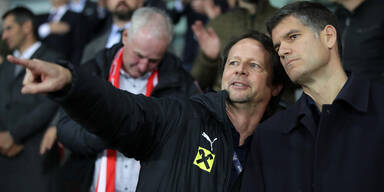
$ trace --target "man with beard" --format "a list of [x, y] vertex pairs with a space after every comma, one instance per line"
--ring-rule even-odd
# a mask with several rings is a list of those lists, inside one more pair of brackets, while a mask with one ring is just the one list
[[92, 40], [85, 48], [81, 62], [81, 64], [95, 57], [96, 54], [104, 48], [110, 48], [115, 44], [121, 42], [121, 35], [123, 30], [129, 27], [130, 20], [133, 13], [136, 9], [140, 8], [143, 4], [143, 0], [106, 0], [105, 5], [107, 9], [112, 15], [107, 19], [106, 24], [102, 27], [104, 28], [100, 34], [96, 35], [97, 37]]

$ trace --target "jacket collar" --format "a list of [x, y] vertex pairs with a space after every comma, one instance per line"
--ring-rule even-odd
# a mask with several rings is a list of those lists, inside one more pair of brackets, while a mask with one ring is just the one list
[[197, 102], [202, 104], [209, 112], [209, 113], [215, 117], [215, 119], [224, 124], [228, 122], [228, 117], [225, 108], [225, 101], [227, 96], [227, 92], [225, 91], [221, 91], [217, 92], [211, 92], [204, 94], [199, 94], [191, 97], [191, 99]]
[[[369, 80], [365, 79], [359, 77], [354, 75], [350, 75], [348, 80], [332, 104], [333, 105], [337, 103], [343, 103], [348, 105], [360, 112], [367, 112], [368, 108], [369, 96], [370, 84]], [[304, 92], [299, 100], [291, 108], [287, 109], [287, 114], [294, 114], [294, 118], [290, 115], [285, 115], [282, 122], [288, 122], [285, 129], [283, 129], [283, 133], [288, 133], [292, 131], [301, 120], [306, 121], [309, 108], [306, 98], [307, 96]]]

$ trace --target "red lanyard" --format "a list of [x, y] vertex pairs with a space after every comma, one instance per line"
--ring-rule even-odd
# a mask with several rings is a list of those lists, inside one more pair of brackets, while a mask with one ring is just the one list
[[[101, 177], [106, 179], [105, 186], [105, 191], [108, 192], [114, 192], [115, 190], [116, 165], [116, 152], [115, 150], [107, 149], [106, 152], [107, 159], [106, 162], [106, 176]], [[116, 54], [111, 66], [109, 74], [108, 80], [114, 87], [119, 88], [120, 84], [120, 72], [122, 64], [122, 58], [124, 50], [122, 47]], [[150, 76], [147, 83], [145, 96], [149, 97], [150, 96], [154, 88], [154, 80], [158, 75], [158, 71], [159, 70], [155, 69]], [[99, 190], [103, 191], [103, 189], [100, 189], [99, 186], [100, 179], [100, 175], [101, 171], [99, 171], [98, 177], [96, 185], [96, 192], [100, 191]], [[104, 168], [101, 165], [100, 169]]]

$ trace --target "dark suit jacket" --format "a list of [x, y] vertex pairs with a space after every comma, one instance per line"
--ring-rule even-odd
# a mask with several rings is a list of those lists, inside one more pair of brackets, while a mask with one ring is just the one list
[[[9, 131], [15, 142], [24, 145], [24, 150], [15, 157], [11, 158], [0, 155], [0, 191], [10, 191], [14, 192], [25, 191], [37, 191], [41, 192], [48, 191], [55, 191], [55, 176], [58, 165], [58, 155], [57, 146], [44, 155], [39, 155], [40, 143], [43, 135], [50, 122], [51, 122], [57, 110], [57, 105], [43, 95], [22, 95], [20, 92], [25, 71], [24, 67], [15, 74], [16, 65], [5, 61], [0, 68], [0, 131]], [[58, 54], [50, 50], [42, 45], [31, 57], [51, 61], [60, 58]]]
[[112, 21], [112, 17], [108, 17], [104, 23], [103, 27], [102, 25], [102, 30], [97, 34], [95, 36], [85, 47], [83, 53], [80, 64], [82, 64], [96, 57], [96, 54], [102, 50], [105, 49], [106, 43], [107, 45], [108, 38], [111, 32], [111, 28], [113, 23]]
[[[67, 33], [62, 35], [52, 34], [48, 35], [47, 37], [41, 40], [47, 47], [51, 48], [61, 54], [64, 55], [65, 59], [70, 61], [74, 64], [79, 64], [82, 55], [83, 49], [88, 39], [87, 37], [88, 33], [88, 26], [85, 21], [86, 21], [82, 15], [68, 10], [63, 16], [60, 21], [68, 23], [70, 26], [70, 31]], [[36, 17], [37, 22], [36, 22], [39, 27], [42, 23], [47, 23], [48, 21], [49, 14], [44, 14]]]

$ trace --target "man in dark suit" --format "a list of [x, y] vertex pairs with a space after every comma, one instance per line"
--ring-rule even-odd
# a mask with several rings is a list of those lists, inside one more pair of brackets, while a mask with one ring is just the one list
[[94, 39], [85, 47], [83, 57], [82, 55], [81, 63], [84, 63], [89, 60], [95, 57], [96, 53], [100, 51], [105, 48], [110, 48], [114, 45], [120, 42], [121, 36], [123, 30], [129, 27], [130, 20], [132, 15], [135, 10], [143, 6], [143, 0], [106, 0], [105, 3], [106, 8], [111, 14], [111, 15], [104, 24], [103, 28], [100, 33], [96, 35]]
[[[95, 34], [96, 31], [96, 34], [105, 22], [104, 21], [106, 20], [107, 12], [105, 8], [105, 0], [100, 0], [96, 2], [89, 0], [70, 0], [68, 5], [70, 10], [77, 13], [81, 14], [85, 19], [86, 20], [86, 24], [89, 30], [90, 31]], [[92, 34], [89, 38], [90, 40], [91, 38]]]
[[39, 37], [45, 45], [64, 55], [65, 59], [69, 60], [75, 64], [78, 64], [80, 61], [83, 49], [88, 39], [88, 28], [84, 18], [81, 14], [76, 13], [69, 10], [68, 5], [68, 0], [51, 0], [52, 7], [49, 14], [45, 14], [37, 16], [38, 33]]
[[[24, 75], [26, 71], [24, 67], [20, 67], [6, 61], [1, 65], [0, 74], [0, 168], [1, 172], [0, 177], [0, 181], [1, 191], [11, 191], [15, 192], [24, 191], [54, 191], [56, 170], [58, 166], [58, 152], [56, 146], [43, 155], [39, 155], [40, 144], [44, 132], [52, 120], [57, 110], [57, 105], [50, 101], [43, 95], [23, 95], [19, 92], [22, 85]], [[18, 7], [6, 12], [3, 16], [3, 30], [2, 38], [13, 52], [14, 56], [20, 58], [30, 58], [47, 59], [53, 61], [60, 58], [58, 54], [49, 49], [36, 40], [36, 35], [33, 25], [34, 14], [26, 8]]]

